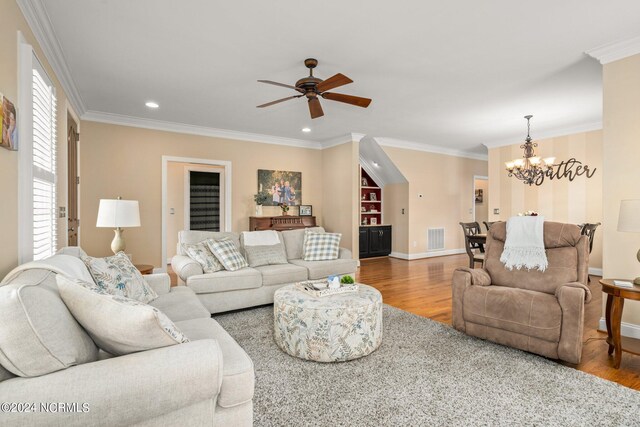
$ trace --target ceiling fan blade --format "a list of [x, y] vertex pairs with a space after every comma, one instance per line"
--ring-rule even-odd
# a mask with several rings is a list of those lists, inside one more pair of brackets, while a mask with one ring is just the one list
[[303, 90], [294, 86], [289, 85], [272, 81], [266, 80], [256, 80], [259, 82], [274, 85], [288, 88], [293, 89], [299, 92], [303, 92]]
[[345, 103], [357, 106], [364, 108], [368, 107], [372, 100], [367, 98], [365, 98], [349, 95], [337, 93], [333, 93], [325, 92], [321, 96], [326, 99]]
[[287, 97], [270, 102], [260, 105], [257, 106], [257, 108], [262, 108], [266, 107], [282, 102], [292, 99], [298, 98], [304, 95], [295, 95], [293, 96]]
[[319, 99], [314, 97], [315, 98], [310, 98], [308, 102], [311, 118], [314, 119], [320, 117], [324, 115]]
[[317, 92], [322, 92], [354, 82], [351, 79], [340, 73], [339, 73], [325, 80], [317, 85]]

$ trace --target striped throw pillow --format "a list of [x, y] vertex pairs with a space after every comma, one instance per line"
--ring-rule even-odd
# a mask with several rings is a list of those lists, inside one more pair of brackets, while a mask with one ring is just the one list
[[224, 238], [219, 240], [214, 240], [210, 239], [206, 241], [209, 248], [213, 254], [224, 267], [227, 271], [235, 271], [243, 268], [248, 267], [248, 263], [239, 251], [232, 239]]
[[303, 259], [306, 261], [311, 261], [334, 260], [338, 258], [339, 252], [339, 246], [341, 237], [341, 233], [322, 233], [307, 231], [305, 234], [303, 252]]

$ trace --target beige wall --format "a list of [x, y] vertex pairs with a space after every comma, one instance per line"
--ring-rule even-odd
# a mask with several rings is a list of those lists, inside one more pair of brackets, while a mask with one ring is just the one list
[[[603, 268], [605, 277], [633, 278], [640, 275], [640, 265], [634, 256], [640, 247], [640, 234], [617, 232], [617, 223], [620, 201], [624, 199], [640, 199], [640, 170], [639, 166], [640, 154], [640, 54], [604, 65], [603, 73], [603, 145], [604, 149], [603, 160], [603, 204], [604, 208], [603, 247]], [[633, 301], [625, 302], [622, 321], [640, 326], [640, 303]]]
[[[21, 31], [27, 42], [31, 44], [57, 89], [58, 111], [57, 117], [58, 125], [58, 206], [66, 206], [67, 185], [66, 176], [66, 139], [67, 117], [67, 101], [65, 93], [42, 52], [16, 3], [14, 0], [0, 0], [0, 51], [2, 55], [0, 62], [0, 92], [18, 106], [17, 32]], [[0, 253], [0, 277], [2, 277], [18, 264], [18, 152], [10, 151], [0, 148], [0, 195], [2, 199], [2, 207], [0, 207], [0, 234], [1, 238]], [[66, 243], [67, 222], [65, 218], [58, 221], [58, 245], [63, 247]], [[18, 111], [18, 120], [21, 120], [20, 111]]]
[[389, 184], [384, 186], [382, 190], [383, 212], [384, 223], [392, 226], [392, 252], [407, 254], [409, 253], [409, 220], [410, 216], [409, 207], [409, 183], [403, 183], [401, 184]]
[[341, 246], [351, 249], [354, 258], [358, 258], [358, 233], [360, 208], [359, 207], [359, 144], [356, 140], [336, 146], [322, 150], [322, 181], [323, 201], [322, 210], [323, 224], [327, 230], [342, 233]]
[[[321, 155], [318, 150], [191, 135], [83, 121], [80, 156], [81, 168], [81, 244], [88, 253], [98, 256], [108, 255], [113, 231], [94, 227], [99, 199], [121, 196], [126, 199], [139, 200], [142, 226], [125, 230], [127, 252], [133, 255], [134, 262], [161, 266], [161, 179], [162, 155], [203, 159], [232, 161], [232, 231], [248, 230], [250, 216], [255, 214], [253, 196], [257, 191], [257, 169], [291, 170], [302, 172], [303, 190], [303, 203], [313, 205], [313, 211], [319, 223], [323, 225], [322, 208], [322, 183], [324, 175], [322, 169]], [[279, 207], [264, 207], [264, 215], [280, 215]]]
[[[487, 176], [487, 162], [485, 161], [390, 147], [382, 147], [408, 181], [408, 238], [409, 254], [419, 255], [427, 252], [427, 229], [445, 227], [445, 250], [464, 249], [464, 239], [459, 223], [472, 220], [472, 210], [474, 201], [473, 188], [474, 175]], [[424, 195], [421, 199], [418, 194]]]
[[[566, 178], [558, 180], [547, 180], [540, 186], [528, 186], [515, 178], [509, 177], [505, 169], [505, 162], [522, 157], [523, 151], [518, 144], [493, 149], [489, 149], [489, 217], [491, 221], [504, 220], [521, 212], [533, 210], [545, 216], [545, 220], [577, 224], [587, 222], [594, 223], [603, 222], [602, 211], [602, 201], [603, 165], [602, 159], [603, 135], [602, 131], [592, 131], [538, 141], [536, 154], [542, 157], [556, 156], [556, 163], [571, 158], [575, 158], [596, 171], [591, 179], [584, 175], [577, 177], [572, 181]], [[590, 257], [590, 268], [602, 268], [602, 227], [596, 231], [593, 250]], [[500, 208], [500, 214], [492, 214], [495, 208]]]
[[475, 221], [479, 223], [482, 230], [485, 230], [483, 222], [488, 221], [489, 215], [488, 216], [489, 200], [489, 187], [487, 179], [475, 179], [474, 184], [475, 190], [483, 190], [483, 198], [481, 203], [475, 203]]

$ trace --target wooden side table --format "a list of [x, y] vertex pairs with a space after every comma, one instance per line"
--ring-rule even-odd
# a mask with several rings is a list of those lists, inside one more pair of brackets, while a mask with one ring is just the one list
[[154, 269], [154, 267], [153, 265], [141, 264], [136, 264], [135, 266], [139, 271], [142, 275], [152, 274]]
[[[607, 294], [606, 309], [605, 317], [608, 335], [607, 340], [609, 356], [613, 353], [614, 357], [614, 368], [619, 369], [621, 362], [621, 356], [623, 351], [638, 355], [640, 355], [640, 340], [627, 337], [621, 337], [621, 318], [625, 299], [634, 300], [640, 300], [640, 285], [634, 285], [633, 288], [627, 288], [619, 287], [614, 285], [614, 279], [601, 279], [600, 283], [602, 287], [602, 291]], [[632, 283], [634, 280], [624, 280]]]

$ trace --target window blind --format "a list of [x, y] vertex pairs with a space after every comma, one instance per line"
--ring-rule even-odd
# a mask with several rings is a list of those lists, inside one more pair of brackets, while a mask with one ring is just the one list
[[32, 91], [33, 143], [32, 147], [33, 153], [32, 177], [33, 199], [33, 260], [39, 260], [55, 254], [57, 243], [56, 197], [56, 104], [55, 89], [39, 62], [35, 59], [33, 68]]

